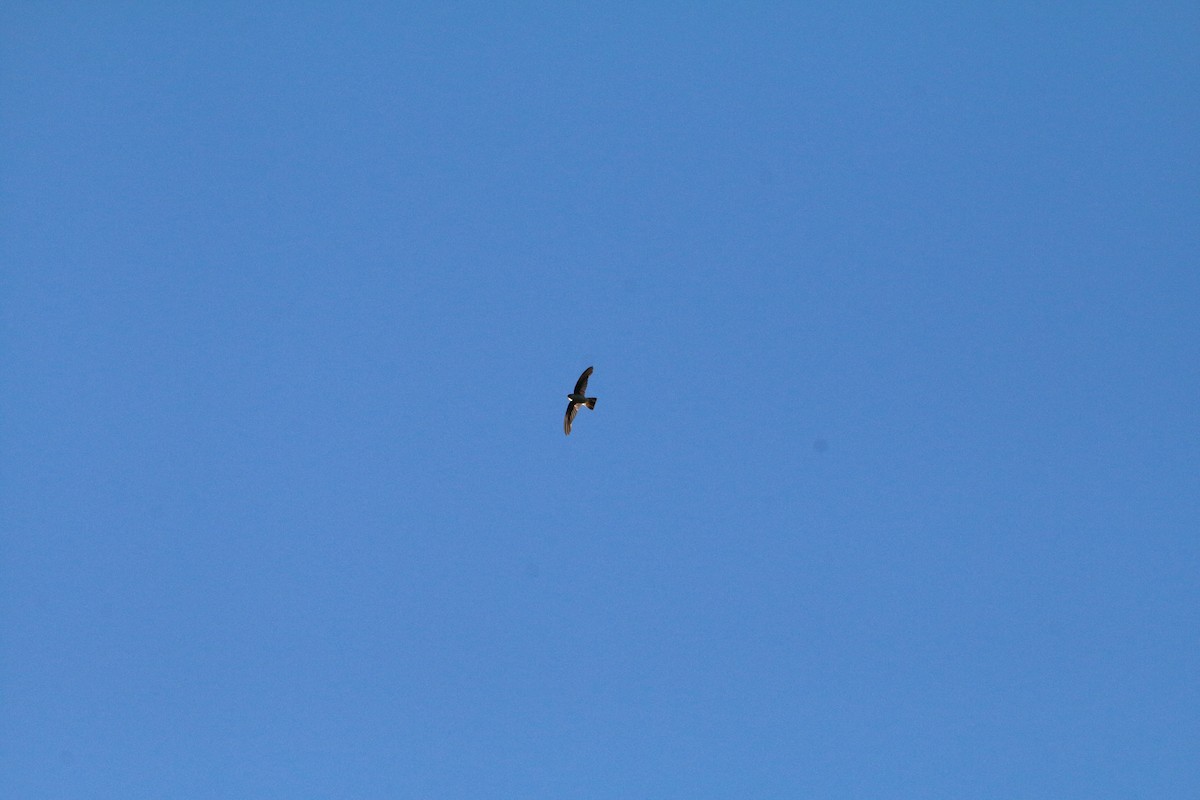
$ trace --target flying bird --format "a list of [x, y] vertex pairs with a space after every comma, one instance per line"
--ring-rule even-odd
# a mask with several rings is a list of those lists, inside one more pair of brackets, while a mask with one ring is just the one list
[[564, 419], [564, 433], [568, 436], [571, 432], [571, 427], [580, 407], [585, 405], [590, 409], [594, 409], [597, 398], [585, 396], [588, 380], [594, 368], [589, 366], [580, 376], [572, 393], [568, 395], [569, 402]]

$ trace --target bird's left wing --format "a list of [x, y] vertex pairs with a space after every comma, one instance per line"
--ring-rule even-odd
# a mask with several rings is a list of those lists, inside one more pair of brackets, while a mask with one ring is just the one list
[[589, 366], [581, 375], [577, 382], [573, 393], [577, 395], [581, 395], [585, 393], [589, 378], [593, 371], [593, 367]]

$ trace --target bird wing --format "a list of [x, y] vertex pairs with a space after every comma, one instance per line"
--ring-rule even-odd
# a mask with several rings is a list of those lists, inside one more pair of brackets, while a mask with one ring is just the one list
[[576, 395], [583, 395], [586, 391], [588, 380], [594, 368], [590, 365], [581, 375], [577, 382], [573, 393]]
[[574, 419], [578, 412], [579, 405], [573, 402], [569, 402], [564, 419], [564, 434], [569, 435], [571, 431], [571, 426]]

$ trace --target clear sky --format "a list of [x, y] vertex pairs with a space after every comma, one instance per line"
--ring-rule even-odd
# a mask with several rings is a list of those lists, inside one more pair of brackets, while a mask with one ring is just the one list
[[[13, 798], [1182, 798], [1200, 796], [1200, 10], [1194, 2], [1069, 4], [543, 3], [63, 3], [23, 3], [0, 12], [0, 795]], [[565, 396], [587, 365], [598, 404], [562, 435]]]

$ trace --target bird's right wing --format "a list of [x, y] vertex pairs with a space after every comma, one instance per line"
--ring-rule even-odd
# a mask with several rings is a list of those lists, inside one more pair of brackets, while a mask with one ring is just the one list
[[569, 435], [571, 431], [571, 426], [574, 419], [578, 412], [579, 406], [573, 402], [569, 402], [564, 419], [564, 434]]

